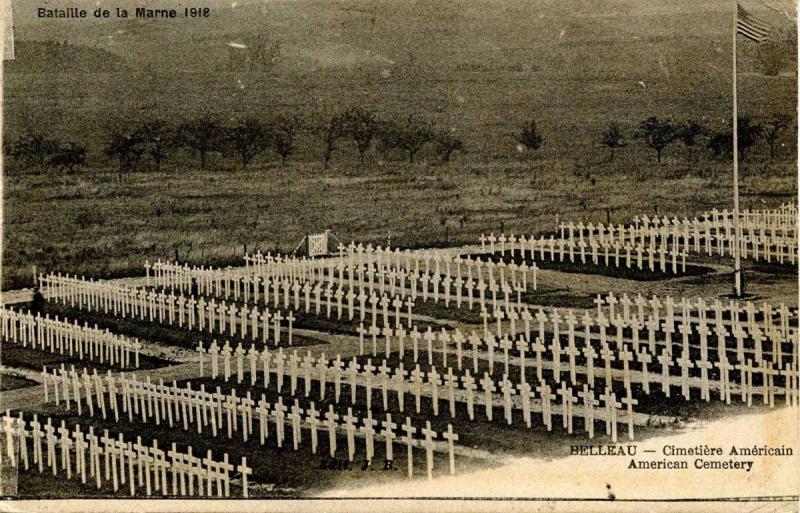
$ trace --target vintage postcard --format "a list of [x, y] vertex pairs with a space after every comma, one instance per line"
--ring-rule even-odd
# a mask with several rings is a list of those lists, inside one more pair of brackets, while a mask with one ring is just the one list
[[0, 307], [0, 493], [0, 511], [183, 510], [651, 511], [797, 511], [800, 488], [800, 371], [798, 350], [797, 7], [790, 0], [2, 0], [2, 303]]

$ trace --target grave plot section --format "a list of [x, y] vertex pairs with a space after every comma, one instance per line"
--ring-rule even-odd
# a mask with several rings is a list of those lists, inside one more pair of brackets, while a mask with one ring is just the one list
[[44, 367], [51, 367], [61, 365], [81, 365], [100, 370], [113, 369], [124, 370], [157, 368], [169, 365], [173, 362], [142, 353], [142, 345], [139, 340], [117, 335], [106, 329], [101, 330], [97, 326], [91, 327], [85, 322], [82, 326], [76, 321], [64, 318], [36, 315], [11, 309], [0, 309], [0, 340], [2, 340], [2, 364], [7, 367], [40, 370]]
[[557, 238], [552, 235], [548, 238], [542, 235], [538, 238], [502, 234], [498, 236], [491, 234], [480, 238], [482, 253], [477, 257], [489, 261], [495, 261], [500, 266], [536, 263], [540, 268], [570, 273], [598, 274], [603, 276], [641, 281], [663, 280], [671, 277], [703, 275], [713, 272], [712, 268], [687, 263], [688, 253], [663, 245], [644, 246], [640, 244], [621, 243], [596, 234], [594, 225], [585, 234], [583, 223], [568, 225], [568, 235]]
[[[326, 467], [346, 462], [350, 467], [357, 458], [366, 470], [371, 470], [373, 464], [386, 470], [404, 470], [410, 477], [416, 473], [432, 477], [435, 467], [442, 472], [455, 472], [455, 441], [459, 438], [449, 426], [442, 434], [432, 430], [429, 421], [407, 417], [395, 424], [390, 417], [381, 419], [381, 428], [369, 411], [361, 415], [349, 408], [344, 412], [333, 411], [333, 407], [316, 409], [313, 402], [300, 408], [297, 401], [284, 405], [282, 397], [273, 402], [262, 395], [259, 401], [252, 400], [250, 392], [237, 394], [237, 389], [226, 387], [206, 390], [205, 385], [152, 383], [138, 380], [134, 375], [94, 377], [56, 372], [47, 377], [48, 400], [60, 413], [94, 418], [100, 424], [114, 423], [137, 432], [147, 428], [171, 439], [186, 438], [195, 449], [213, 446], [253, 456], [254, 473], [253, 482], [267, 478], [280, 479], [277, 469], [263, 467], [272, 463], [273, 458], [286, 458], [310, 470], [335, 470]], [[83, 390], [80, 383], [90, 381], [93, 388]], [[286, 451], [301, 451], [302, 456], [289, 456]], [[395, 461], [395, 454], [407, 458], [404, 462]], [[405, 445], [403, 452], [394, 446]]]
[[[5, 455], [42, 494], [64, 492], [47, 479], [55, 468], [91, 496], [203, 496], [298, 497], [341, 486], [364, 486], [408, 478], [431, 479], [499, 464], [507, 456], [558, 457], [565, 445], [580, 440], [613, 444], [659, 436], [694, 419], [798, 405], [800, 389], [797, 361], [798, 310], [785, 304], [709, 298], [629, 295], [612, 291], [584, 291], [585, 298], [540, 288], [538, 272], [544, 261], [568, 262], [580, 273], [614, 268], [635, 279], [672, 279], [694, 273], [686, 257], [703, 249], [708, 238], [680, 225], [638, 221], [626, 226], [563, 225], [561, 238], [483, 237], [482, 246], [409, 251], [353, 244], [339, 246], [338, 253], [318, 260], [279, 255], [247, 255], [244, 267], [219, 269], [159, 261], [145, 264], [142, 286], [134, 287], [54, 274], [39, 277], [48, 302], [43, 317], [11, 309], [0, 310], [0, 330], [5, 350], [34, 352], [53, 361], [36, 365], [43, 400], [7, 414], [1, 425], [6, 441]], [[149, 362], [138, 341], [182, 348], [181, 365], [164, 372]], [[709, 232], [725, 253], [725, 217], [711, 218]], [[753, 223], [780, 223], [766, 213]], [[57, 458], [49, 457], [48, 430]], [[101, 431], [114, 445], [103, 446]], [[26, 464], [24, 453], [39, 454]]]
[[[248, 476], [253, 473], [244, 455], [237, 465], [230, 461], [227, 453], [215, 455], [211, 448], [204, 454], [193, 454], [191, 446], [182, 450], [173, 442], [170, 447], [160, 448], [157, 439], [144, 442], [142, 436], [127, 436], [123, 433], [102, 429], [102, 433], [93, 426], [87, 427], [48, 417], [42, 418], [41, 423], [38, 415], [26, 416], [21, 411], [17, 417], [7, 412], [0, 418], [3, 442], [0, 454], [7, 463], [25, 473], [51, 474], [54, 480], [74, 481], [85, 495], [97, 497], [111, 496], [124, 497], [186, 496], [209, 497], [248, 497]], [[59, 498], [58, 487], [50, 487], [44, 482], [45, 489], [36, 498]], [[236, 473], [240, 479], [232, 486]]]
[[[712, 272], [710, 268], [686, 263], [690, 254], [707, 256], [734, 257], [734, 222], [731, 212], [712, 210], [692, 219], [636, 217], [630, 225], [608, 225], [578, 222], [560, 223], [557, 234], [540, 238], [499, 234], [481, 235], [481, 249], [489, 254], [484, 257], [511, 262], [537, 261], [541, 267], [569, 272], [582, 272], [638, 280], [657, 280], [668, 276], [703, 275]], [[776, 209], [741, 211], [739, 226], [740, 254], [745, 261], [788, 264], [787, 270], [792, 269], [797, 261], [796, 208], [792, 205], [784, 205]]]
[[[525, 265], [509, 269], [508, 275], [494, 273], [481, 262], [433, 251], [400, 251], [353, 244], [341, 247], [339, 257], [319, 261], [258, 255], [246, 257], [247, 267], [236, 271], [206, 269], [161, 262], [147, 265], [148, 276], [153, 273], [152, 283], [159, 287], [189, 291], [194, 295], [211, 295], [228, 299], [272, 302], [275, 308], [284, 297], [283, 307], [301, 311], [300, 304], [307, 305], [301, 310], [307, 314], [311, 303], [317, 317], [322, 309], [330, 319], [332, 308], [336, 309], [337, 320], [342, 318], [341, 311], [346, 304], [347, 320], [352, 320], [354, 308], [363, 322], [365, 310], [389, 310], [394, 314], [407, 313], [409, 321], [413, 313], [437, 319], [449, 319], [467, 322], [477, 322], [475, 311], [485, 308], [489, 296], [520, 294], [536, 289], [536, 268]], [[415, 319], [416, 324], [425, 327], [425, 320]], [[290, 293], [296, 298], [290, 301]]]
[[167, 329], [156, 331], [154, 339], [186, 347], [194, 347], [197, 337], [221, 337], [267, 345], [303, 345], [319, 343], [317, 339], [293, 333], [294, 317], [290, 311], [285, 317], [281, 310], [272, 311], [268, 308], [249, 308], [232, 303], [204, 303], [179, 295], [163, 293], [52, 274], [40, 277], [41, 288], [51, 300], [78, 312], [85, 311], [101, 323], [103, 317], [110, 316], [123, 321], [115, 326], [128, 331], [137, 331], [141, 325], [153, 324]]
[[[531, 426], [531, 413], [540, 413], [544, 425], [552, 430], [552, 416], [563, 416], [563, 425], [571, 434], [573, 417], [592, 415], [592, 419], [586, 424], [593, 424], [594, 420], [605, 422], [612, 437], [616, 440], [616, 420], [628, 424], [630, 437], [634, 423], [641, 425], [668, 424], [675, 419], [657, 419], [653, 416], [635, 414], [630, 406], [635, 403], [628, 389], [627, 399], [630, 403], [626, 412], [616, 412], [621, 403], [613, 404], [614, 392], [606, 387], [605, 402], [606, 410], [594, 412], [594, 406], [598, 403], [574, 407], [574, 381], [568, 385], [566, 378], [555, 393], [546, 379], [539, 378], [538, 397], [526, 380], [514, 381], [508, 370], [508, 358], [502, 380], [496, 380], [485, 371], [482, 376], [473, 377], [468, 369], [455, 370], [444, 363], [439, 373], [434, 365], [423, 370], [418, 362], [407, 372], [402, 361], [395, 367], [388, 366], [385, 358], [379, 367], [371, 358], [354, 358], [346, 360], [338, 356], [333, 360], [326, 360], [324, 356], [315, 359], [310, 353], [301, 357], [294, 351], [287, 355], [281, 350], [271, 353], [267, 349], [258, 355], [252, 355], [247, 364], [241, 356], [236, 358], [235, 379], [237, 383], [248, 382], [244, 372], [249, 369], [249, 386], [269, 384], [272, 373], [278, 393], [286, 393], [293, 397], [303, 394], [307, 397], [315, 390], [320, 399], [328, 394], [337, 403], [349, 400], [350, 405], [365, 404], [368, 410], [381, 408], [387, 412], [390, 399], [399, 412], [404, 412], [407, 405], [420, 415], [423, 398], [430, 401], [430, 411], [437, 418], [440, 413], [440, 402], [448, 402], [451, 417], [455, 417], [456, 403], [464, 404], [470, 420], [474, 420], [477, 409], [491, 422], [496, 406], [503, 410], [506, 422], [510, 423], [514, 410], [522, 412], [526, 425]], [[234, 379], [230, 355], [226, 353], [220, 355], [211, 351], [210, 360], [212, 378], [219, 378], [227, 382]], [[587, 394], [587, 402], [596, 396]], [[260, 371], [263, 379], [259, 382], [257, 376]], [[304, 383], [302, 389], [298, 384], [299, 379]], [[587, 426], [590, 434], [594, 428]], [[560, 404], [558, 398], [565, 399]]]

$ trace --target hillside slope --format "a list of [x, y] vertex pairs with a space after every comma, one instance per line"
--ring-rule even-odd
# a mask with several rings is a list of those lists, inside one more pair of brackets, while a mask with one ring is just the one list
[[[404, 117], [412, 113], [459, 132], [478, 153], [492, 156], [513, 153], [511, 131], [528, 117], [537, 116], [548, 135], [544, 151], [579, 153], [596, 145], [597, 132], [612, 120], [630, 128], [649, 115], [701, 119], [720, 126], [730, 111], [730, 2], [724, 1], [655, 0], [651, 2], [628, 0], [426, 0], [391, 2], [384, 0], [233, 2], [213, 1], [209, 19], [41, 21], [17, 15], [17, 39], [64, 41], [114, 54], [131, 66], [108, 63], [94, 68], [70, 59], [54, 64], [20, 54], [19, 60], [8, 67], [4, 93], [7, 106], [6, 124], [12, 128], [41, 125], [74, 138], [101, 141], [110, 127], [137, 117], [165, 116], [177, 120], [210, 110], [224, 119], [247, 115], [271, 115], [276, 111], [299, 112], [312, 121], [351, 104], [367, 105], [386, 117]], [[743, 42], [740, 56], [742, 112], [756, 116], [795, 111], [796, 85], [793, 55], [786, 51], [781, 74], [769, 77], [759, 73], [759, 48]], [[259, 43], [276, 50], [274, 62], [262, 68], [231, 64], [236, 55], [230, 44], [252, 48]], [[790, 26], [788, 20], [752, 1], [744, 4], [781, 29]], [[51, 76], [29, 77], [38, 68]], [[107, 77], [108, 65], [117, 76]]]

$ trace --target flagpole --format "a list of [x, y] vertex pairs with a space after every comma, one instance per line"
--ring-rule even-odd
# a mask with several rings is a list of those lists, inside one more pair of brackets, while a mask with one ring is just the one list
[[740, 255], [740, 230], [739, 197], [738, 154], [738, 110], [737, 87], [737, 38], [738, 12], [738, 0], [732, 0], [733, 6], [733, 15], [732, 38], [733, 55], [732, 59], [733, 67], [733, 84], [732, 88], [733, 98], [733, 139], [732, 143], [733, 147], [733, 206], [734, 228], [734, 246], [733, 250], [734, 262], [734, 277], [735, 295], [740, 298], [743, 292], [742, 273]]

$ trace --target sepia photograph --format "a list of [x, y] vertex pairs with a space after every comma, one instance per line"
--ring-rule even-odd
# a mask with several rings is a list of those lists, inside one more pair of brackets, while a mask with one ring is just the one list
[[798, 353], [798, 4], [789, 0], [0, 0], [2, 25], [0, 343], [0, 511], [306, 511], [453, 511], [797, 511], [800, 494], [800, 357]]

